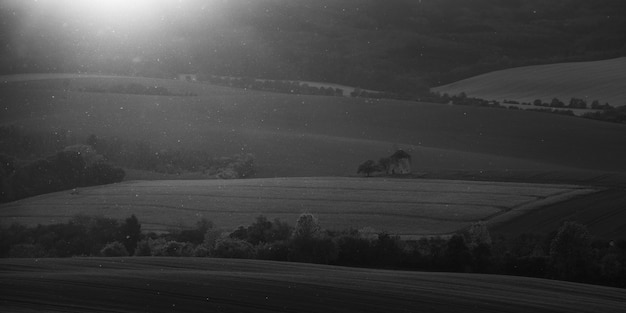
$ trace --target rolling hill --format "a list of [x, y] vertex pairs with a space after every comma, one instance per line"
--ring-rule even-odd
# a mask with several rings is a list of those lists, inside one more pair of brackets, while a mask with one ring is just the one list
[[565, 63], [520, 67], [492, 72], [431, 89], [442, 94], [456, 95], [465, 92], [468, 96], [497, 101], [510, 100], [531, 103], [536, 99], [549, 103], [553, 98], [557, 98], [566, 103], [572, 98], [584, 99], [590, 105], [592, 101], [597, 100], [602, 104], [608, 103], [613, 106], [619, 106], [626, 105], [626, 59], [625, 57], [607, 60], [588, 62]]
[[174, 77], [179, 73], [196, 72], [203, 75], [238, 76], [273, 79], [293, 79], [336, 83], [370, 89], [422, 95], [428, 88], [494, 70], [516, 66], [562, 62], [570, 60], [596, 60], [624, 56], [625, 9], [620, 1], [610, 0], [591, 2], [583, 0], [562, 0], [557, 3], [538, 0], [511, 1], [493, 0], [466, 2], [455, 0], [422, 1], [402, 0], [323, 0], [240, 0], [222, 1], [190, 0], [174, 2], [164, 1], [143, 1], [130, 5], [122, 2], [106, 7], [67, 0], [29, 2], [14, 0], [5, 0], [0, 3], [0, 42], [1, 46], [0, 73], [47, 72], [93, 72], [156, 77]]
[[[4, 108], [0, 123], [17, 125], [30, 131], [65, 132], [80, 142], [90, 135], [148, 141], [158, 149], [202, 149], [220, 157], [242, 152], [255, 154], [256, 177], [311, 176], [339, 176], [354, 175], [359, 164], [366, 160], [390, 155], [399, 147], [413, 155], [415, 173], [427, 174], [440, 171], [493, 172], [525, 171], [527, 177], [536, 173], [570, 173], [579, 171], [589, 179], [626, 172], [626, 135], [626, 126], [595, 121], [540, 113], [388, 100], [279, 94], [227, 88], [197, 83], [141, 78], [61, 76], [56, 78], [47, 76], [41, 81], [36, 74], [27, 81], [2, 83], [0, 95]], [[190, 97], [81, 92], [81, 88], [132, 82], [149, 86], [158, 85], [177, 93], [193, 92], [198, 95]]]
[[[570, 185], [559, 185], [407, 179], [327, 178], [271, 178], [267, 179], [151, 181], [134, 181], [79, 189], [78, 193], [69, 191], [43, 195], [0, 205], [0, 219], [5, 227], [14, 222], [26, 225], [64, 223], [76, 215], [101, 216], [122, 219], [134, 214], [139, 218], [144, 231], [166, 232], [173, 229], [192, 228], [202, 217], [213, 221], [218, 228], [231, 231], [242, 225], [250, 225], [258, 215], [263, 215], [270, 219], [278, 218], [293, 225], [300, 214], [308, 212], [318, 216], [322, 227], [332, 230], [367, 229], [372, 236], [382, 231], [408, 238], [430, 235], [445, 235], [462, 230], [479, 220], [504, 222], [549, 204], [592, 193], [598, 190]], [[620, 226], [605, 222], [605, 232]]]
[[0, 259], [0, 277], [2, 281], [0, 299], [4, 312], [169, 312], [410, 312], [414, 311], [439, 312], [620, 312], [626, 310], [626, 291], [620, 289], [538, 279], [489, 275], [390, 271], [334, 267], [305, 264], [242, 260], [195, 258], [74, 258], [70, 259]]

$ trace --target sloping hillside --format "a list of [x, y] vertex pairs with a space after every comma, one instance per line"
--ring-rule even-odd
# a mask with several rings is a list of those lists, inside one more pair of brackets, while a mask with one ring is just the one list
[[572, 98], [584, 99], [589, 104], [596, 99], [602, 104], [608, 103], [613, 106], [619, 106], [626, 105], [626, 57], [608, 60], [589, 62], [566, 63], [521, 67], [493, 72], [477, 76], [446, 85], [431, 89], [442, 94], [457, 95], [464, 91], [468, 96], [498, 101], [509, 100], [532, 103], [536, 98], [548, 103], [555, 97], [566, 103]]
[[4, 312], [166, 312], [426, 312], [622, 312], [626, 310], [626, 290], [548, 280], [489, 275], [389, 271], [245, 260], [194, 258], [88, 258], [66, 259], [0, 259], [0, 278], [2, 282], [0, 298]]
[[5, 0], [0, 3], [0, 40], [1, 46], [0, 73], [45, 72], [93, 72], [170, 78], [178, 73], [196, 72], [206, 75], [239, 76], [331, 82], [364, 88], [418, 94], [437, 83], [446, 83], [492, 70], [522, 65], [552, 63], [575, 59], [593, 60], [623, 56], [625, 20], [623, 4], [618, 0], [589, 1], [583, 0], [561, 0], [557, 2], [538, 0], [511, 1], [487, 0], [467, 2], [455, 0], [422, 1], [408, 0], [305, 0], [153, 1], [119, 2], [109, 6], [70, 0], [42, 1]]
[[[219, 157], [241, 152], [254, 154], [257, 177], [292, 176], [336, 176], [355, 175], [357, 166], [363, 161], [388, 156], [399, 147], [413, 155], [414, 170], [420, 174], [439, 170], [482, 171], [505, 171], [524, 170], [540, 172], [557, 171], [565, 172], [575, 169], [609, 172], [626, 172], [626, 126], [548, 114], [387, 100], [278, 94], [233, 89], [196, 83], [138, 78], [84, 78], [77, 76], [73, 78], [3, 84], [0, 100], [5, 104], [0, 121], [3, 125], [15, 124], [31, 131], [62, 132], [70, 134], [78, 141], [83, 141], [90, 135], [148, 141], [157, 149], [200, 149], [208, 151]], [[162, 86], [173, 92], [195, 92], [197, 96], [166, 96], [81, 92], [80, 87], [114, 84], [120, 81]]]

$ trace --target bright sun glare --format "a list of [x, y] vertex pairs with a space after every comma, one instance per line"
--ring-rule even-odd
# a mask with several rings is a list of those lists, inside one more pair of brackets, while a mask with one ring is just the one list
[[161, 13], [165, 12], [186, 2], [185, 1], [163, 0], [73, 0], [69, 1], [65, 1], [66, 5], [65, 11], [79, 17], [86, 19], [95, 24], [116, 25], [136, 26], [154, 24], [160, 17]]
[[164, 4], [164, 1], [160, 0], [83, 0], [81, 1], [72, 1], [71, 3], [76, 6], [76, 8], [90, 15], [93, 14], [104, 16], [113, 16], [117, 15], [128, 16], [128, 15], [135, 16], [140, 16], [151, 12], [153, 8]]

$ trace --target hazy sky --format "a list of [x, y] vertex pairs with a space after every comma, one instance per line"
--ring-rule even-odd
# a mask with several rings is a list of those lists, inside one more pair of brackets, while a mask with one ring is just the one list
[[135, 0], [131, 1], [117, 0], [99, 1], [79, 0], [6, 0], [0, 2], [3, 13], [3, 53], [19, 58], [46, 59], [63, 59], [68, 63], [82, 60], [86, 63], [124, 58], [131, 59], [135, 62], [157, 62], [164, 58], [189, 54], [198, 32], [205, 32], [203, 38], [209, 38], [231, 25], [229, 10], [234, 10], [237, 6], [224, 6], [225, 1], [211, 0], [206, 1], [194, 0]]

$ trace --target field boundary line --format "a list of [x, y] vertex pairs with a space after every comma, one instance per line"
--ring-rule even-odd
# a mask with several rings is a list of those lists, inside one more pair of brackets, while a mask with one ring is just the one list
[[587, 195], [603, 191], [606, 189], [596, 188], [586, 188], [584, 189], [578, 189], [562, 191], [538, 200], [525, 203], [514, 207], [492, 217], [487, 220], [490, 226], [506, 222], [535, 210], [539, 210], [551, 205], [571, 199], [575, 197]]

